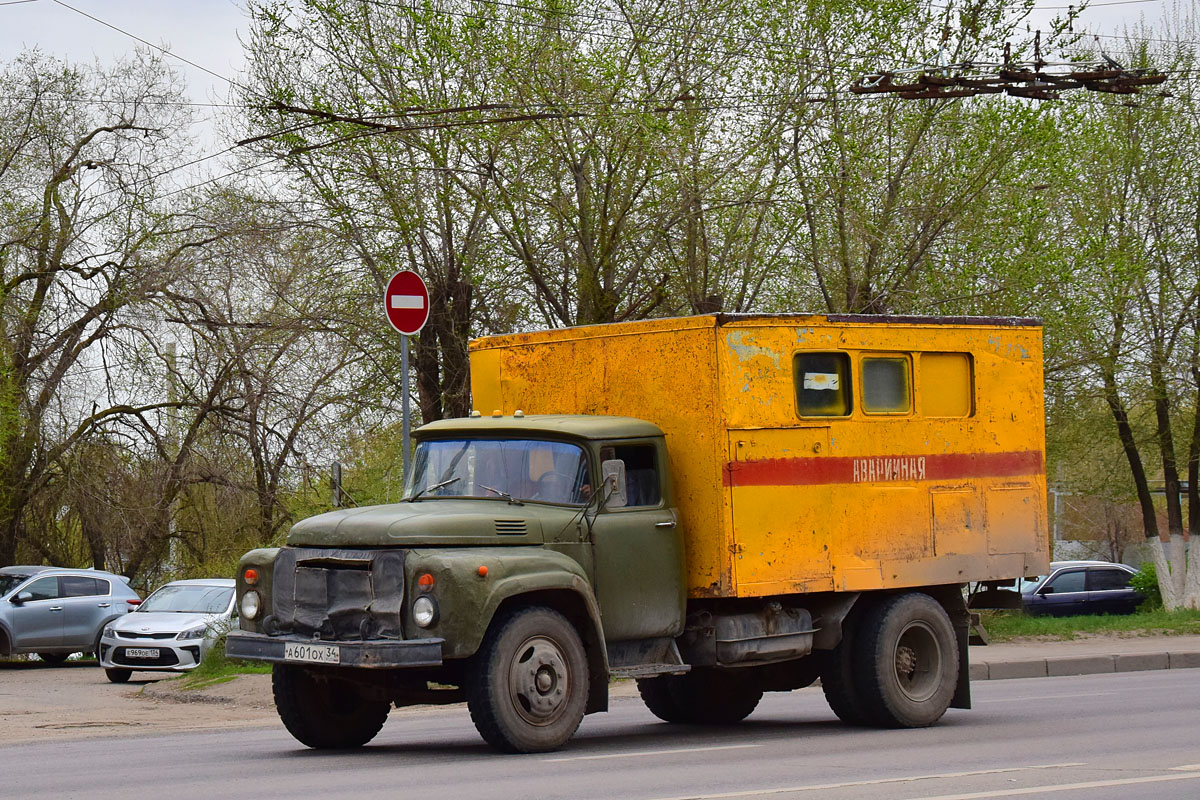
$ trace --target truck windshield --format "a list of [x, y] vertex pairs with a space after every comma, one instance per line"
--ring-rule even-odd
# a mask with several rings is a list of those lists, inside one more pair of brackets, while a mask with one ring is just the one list
[[565, 442], [517, 439], [445, 439], [420, 441], [417, 445], [406, 496], [410, 498], [474, 497], [503, 499], [511, 502], [530, 501], [572, 505], [583, 505], [590, 495], [591, 484], [587, 457], [582, 447]]

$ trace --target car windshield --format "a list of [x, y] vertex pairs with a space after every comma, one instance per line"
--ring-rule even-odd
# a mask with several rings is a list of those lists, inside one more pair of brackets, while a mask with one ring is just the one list
[[507, 438], [503, 439], [458, 439], [426, 440], [418, 443], [414, 457], [412, 475], [405, 495], [410, 499], [457, 497], [494, 498], [511, 502], [530, 501], [560, 504], [581, 505], [587, 501], [590, 491], [588, 459], [582, 447], [566, 442]]
[[234, 591], [232, 587], [223, 587], [199, 585], [166, 585], [151, 594], [138, 608], [138, 612], [152, 612], [208, 613], [212, 614], [221, 613], [227, 610]]
[[29, 578], [29, 575], [5, 574], [0, 575], [0, 595], [5, 595], [21, 583]]

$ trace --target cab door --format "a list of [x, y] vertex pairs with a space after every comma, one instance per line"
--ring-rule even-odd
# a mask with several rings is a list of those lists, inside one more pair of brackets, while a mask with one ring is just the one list
[[16, 635], [16, 647], [24, 650], [62, 645], [65, 615], [57, 577], [43, 577], [33, 581], [17, 592], [13, 597], [26, 597], [20, 604], [14, 604], [11, 610], [13, 625]]
[[594, 565], [593, 580], [606, 640], [613, 642], [678, 635], [683, 627], [685, 596], [682, 537], [675, 508], [671, 507], [666, 476], [666, 452], [660, 439], [630, 442], [615, 442], [601, 447], [601, 460], [622, 460], [625, 468], [626, 505], [620, 507], [612, 497], [596, 515], [591, 529]]

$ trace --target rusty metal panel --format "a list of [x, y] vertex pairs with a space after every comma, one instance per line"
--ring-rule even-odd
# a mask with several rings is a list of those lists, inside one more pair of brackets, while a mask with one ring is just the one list
[[[1044, 571], [1047, 565], [1041, 329], [1027, 320], [845, 318], [837, 321], [818, 315], [727, 316], [723, 315], [559, 330], [480, 340], [472, 345], [473, 390], [480, 412], [616, 414], [646, 418], [666, 431], [677, 504], [686, 540], [689, 596], [755, 596], [831, 589], [853, 591], [1012, 577]], [[795, 360], [800, 353], [843, 353], [851, 360], [852, 411], [842, 416], [802, 417], [798, 411]], [[863, 357], [898, 354], [911, 358], [912, 402], [882, 415], [862, 411]], [[950, 401], [924, 404], [923, 397], [941, 391]]]

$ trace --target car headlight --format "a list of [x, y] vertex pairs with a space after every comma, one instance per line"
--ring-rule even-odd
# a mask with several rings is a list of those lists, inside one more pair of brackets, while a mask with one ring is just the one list
[[184, 631], [177, 635], [177, 639], [181, 640], [200, 639], [204, 637], [208, 626], [201, 625]]
[[240, 602], [240, 612], [242, 617], [251, 620], [255, 619], [259, 614], [261, 603], [261, 599], [259, 595], [256, 591], [250, 590], [243, 595]]
[[412, 611], [414, 622], [419, 626], [425, 628], [430, 626], [437, 619], [437, 606], [433, 598], [427, 595], [422, 595], [415, 600], [412, 607]]
[[116, 629], [114, 624], [110, 623], [103, 628], [102, 636], [110, 638], [117, 638]]

